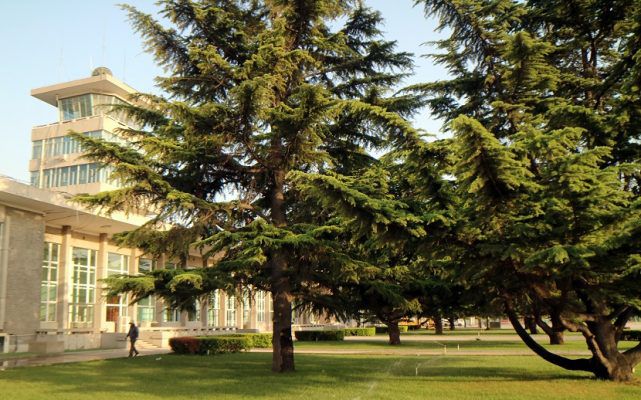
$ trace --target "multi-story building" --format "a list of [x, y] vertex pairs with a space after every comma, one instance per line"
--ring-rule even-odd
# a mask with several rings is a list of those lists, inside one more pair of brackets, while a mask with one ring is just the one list
[[[196, 304], [198, 312], [191, 314], [170, 309], [159, 299], [150, 298], [132, 305], [126, 296], [105, 297], [101, 280], [113, 274], [135, 274], [159, 268], [175, 268], [175, 261], [164, 257], [153, 259], [139, 250], [119, 247], [111, 239], [114, 234], [133, 229], [145, 222], [145, 216], [116, 213], [108, 217], [86, 209], [69, 201], [70, 194], [91, 193], [112, 189], [117, 186], [109, 180], [109, 170], [83, 158], [80, 146], [68, 134], [73, 131], [111, 140], [122, 140], [118, 129], [134, 126], [123, 113], [113, 113], [109, 105], [127, 102], [134, 89], [113, 77], [107, 68], [97, 68], [91, 77], [32, 90], [33, 96], [58, 108], [60, 121], [52, 124], [34, 127], [32, 132], [33, 156], [30, 162], [31, 186], [0, 176], [0, 351], [60, 351], [64, 349], [124, 347], [123, 334], [129, 321], [135, 321], [141, 328], [141, 338], [157, 345], [166, 345], [169, 337], [180, 335], [192, 335], [221, 330], [249, 329], [260, 331], [271, 331], [271, 300], [268, 293], [256, 292], [237, 297], [218, 292]], [[188, 259], [187, 266], [203, 266], [200, 255], [195, 249]]]
[[122, 110], [118, 111], [112, 106], [126, 103], [129, 96], [135, 93], [134, 89], [113, 77], [109, 69], [103, 67], [95, 69], [91, 77], [35, 89], [30, 92], [32, 96], [57, 108], [59, 120], [52, 124], [37, 126], [32, 129], [32, 154], [29, 168], [31, 175], [31, 184], [40, 188], [49, 188], [73, 194], [82, 193], [94, 193], [115, 188], [114, 184], [109, 181], [109, 168], [99, 168], [99, 164], [82, 158], [82, 151], [78, 142], [68, 135], [70, 131], [78, 132], [88, 136], [102, 138], [111, 141], [123, 141], [118, 133], [119, 129], [135, 127]]

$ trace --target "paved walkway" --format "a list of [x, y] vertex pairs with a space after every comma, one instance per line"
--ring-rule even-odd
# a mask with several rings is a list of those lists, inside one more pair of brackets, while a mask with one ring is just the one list
[[[0, 370], [15, 367], [48, 365], [64, 363], [82, 362], [118, 358], [124, 358], [128, 356], [128, 349], [111, 349], [109, 350], [98, 350], [76, 351], [53, 355], [31, 356], [24, 358], [20, 358], [0, 361]], [[170, 349], [140, 349], [140, 356], [160, 355], [169, 353]]]

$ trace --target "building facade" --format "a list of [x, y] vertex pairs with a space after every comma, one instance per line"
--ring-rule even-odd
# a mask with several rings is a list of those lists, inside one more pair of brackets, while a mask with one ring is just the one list
[[[54, 352], [71, 349], [124, 347], [123, 338], [130, 320], [140, 325], [141, 339], [159, 346], [166, 346], [170, 336], [197, 335], [233, 330], [271, 331], [272, 312], [270, 293], [255, 291], [236, 296], [219, 291], [197, 302], [195, 314], [169, 309], [160, 299], [149, 298], [132, 305], [126, 296], [106, 296], [101, 280], [113, 274], [136, 274], [161, 268], [175, 268], [177, 262], [166, 257], [153, 259], [137, 249], [119, 247], [111, 240], [114, 234], [134, 229], [145, 222], [145, 216], [113, 214], [108, 217], [68, 201], [72, 194], [95, 193], [116, 188], [118, 184], [109, 180], [109, 169], [83, 159], [80, 145], [69, 136], [70, 131], [114, 141], [123, 141], [117, 130], [135, 127], [123, 113], [113, 112], [111, 105], [124, 103], [135, 90], [112, 76], [107, 68], [97, 68], [91, 77], [32, 90], [33, 96], [58, 108], [59, 121], [48, 125], [34, 127], [32, 131], [32, 158], [30, 162], [31, 186], [0, 176], [0, 352], [28, 351], [41, 352]], [[201, 255], [195, 251], [189, 257], [187, 266], [203, 266]]]

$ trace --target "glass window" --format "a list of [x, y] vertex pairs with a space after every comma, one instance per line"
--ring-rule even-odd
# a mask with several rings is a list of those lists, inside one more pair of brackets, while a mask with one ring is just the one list
[[31, 172], [30, 177], [30, 182], [32, 186], [39, 187], [40, 185], [39, 179], [40, 177], [40, 173], [38, 172]]
[[96, 260], [97, 252], [94, 250], [72, 247], [72, 263], [73, 267], [72, 282], [70, 305], [70, 322], [76, 324], [81, 324], [88, 325], [92, 323], [95, 298], [96, 282]]
[[165, 310], [163, 318], [165, 323], [166, 322], [179, 322], [180, 320], [180, 313], [178, 309], [167, 307]]
[[106, 321], [115, 322], [118, 324], [118, 330], [122, 329], [127, 324], [128, 314], [128, 307], [127, 296], [123, 295], [116, 296], [111, 296], [107, 298], [106, 309]]
[[32, 141], [32, 159], [40, 159], [42, 156], [42, 152], [43, 140]]
[[57, 276], [59, 261], [59, 254], [60, 244], [45, 242], [42, 267], [40, 310], [40, 321], [56, 321], [57, 291]]
[[99, 178], [99, 165], [96, 163], [91, 163], [93, 164], [88, 164], [88, 170], [87, 183], [91, 183], [98, 182]]
[[220, 293], [219, 290], [215, 290], [210, 296], [209, 300], [208, 317], [208, 326], [218, 326], [219, 324], [220, 297]]
[[127, 255], [123, 255], [109, 252], [108, 254], [107, 271], [107, 276], [117, 275], [121, 275], [128, 274], [128, 266], [129, 258]]
[[69, 169], [69, 185], [76, 185], [78, 182], [78, 175], [77, 170], [78, 172], [78, 166], [70, 166]]
[[151, 259], [143, 258], [139, 258], [138, 268], [138, 272], [150, 272], [154, 270], [154, 261]]
[[226, 326], [231, 327], [236, 326], [236, 297], [231, 295], [227, 295], [226, 308]]
[[141, 300], [137, 304], [137, 322], [150, 322], [155, 320], [155, 300], [153, 296], [150, 296], [146, 298]]
[[250, 319], [251, 305], [250, 296], [248, 291], [244, 291], [243, 294], [243, 323], [246, 324], [248, 323]]
[[63, 168], [59, 168], [60, 175], [59, 182], [59, 186], [67, 186], [69, 183], [69, 167], [61, 167]]
[[196, 300], [194, 303], [194, 311], [189, 311], [187, 317], [188, 317], [188, 321], [200, 321], [200, 312], [201, 308], [200, 305], [200, 301]]
[[78, 166], [78, 183], [81, 184], [85, 184], [87, 183], [88, 173], [88, 164], [83, 164]]
[[257, 318], [258, 323], [259, 322], [265, 322], [266, 318], [265, 319], [265, 314], [266, 308], [265, 310], [266, 300], [266, 293], [263, 291], [258, 291], [256, 295]]
[[92, 97], [89, 93], [85, 95], [77, 96], [60, 100], [59, 103], [59, 107], [61, 114], [61, 119], [65, 121], [73, 119], [85, 117], [93, 115], [92, 104]]

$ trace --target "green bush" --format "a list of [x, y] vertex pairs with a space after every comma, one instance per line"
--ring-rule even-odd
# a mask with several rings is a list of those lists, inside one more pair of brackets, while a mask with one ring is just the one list
[[620, 340], [627, 341], [641, 341], [641, 330], [624, 330], [621, 335], [621, 336]]
[[169, 344], [172, 350], [178, 354], [198, 354], [202, 355], [209, 354], [235, 353], [248, 350], [252, 348], [252, 339], [244, 335], [222, 335], [220, 336], [194, 337], [178, 337], [169, 339]]
[[[387, 334], [388, 332], [388, 327], [386, 326], [379, 326], [375, 327], [376, 334]], [[399, 329], [400, 333], [404, 333], [408, 332], [408, 326], [406, 325], [399, 325]]]
[[298, 341], [340, 341], [344, 340], [345, 333], [344, 330], [326, 330], [324, 331], [299, 331], [295, 332], [295, 336]]
[[345, 336], [373, 336], [377, 333], [375, 327], [362, 327], [360, 328], [348, 328], [344, 329]]
[[200, 343], [200, 354], [211, 354], [234, 353], [250, 350], [252, 346], [252, 341], [250, 337], [246, 336], [241, 336], [223, 335], [221, 336], [217, 336], [199, 337]]
[[246, 333], [244, 334], [239, 334], [227, 335], [230, 337], [248, 337], [250, 340], [250, 344], [252, 348], [270, 348], [272, 345], [272, 333]]

